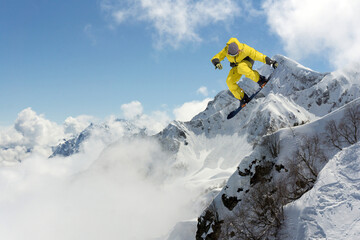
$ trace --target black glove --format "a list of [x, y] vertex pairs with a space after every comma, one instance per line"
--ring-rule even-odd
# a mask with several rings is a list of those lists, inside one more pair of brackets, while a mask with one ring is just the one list
[[274, 60], [273, 60], [268, 57], [266, 57], [265, 60], [267, 65], [269, 65], [275, 69], [278, 67], [278, 63]]
[[223, 67], [221, 63], [217, 63], [219, 64], [216, 64], [215, 69], [223, 70], [222, 69]]
[[217, 69], [221, 70], [222, 68], [222, 64], [221, 64], [219, 59], [218, 58], [214, 58], [213, 60], [212, 58], [212, 62], [215, 67], [215, 69]]

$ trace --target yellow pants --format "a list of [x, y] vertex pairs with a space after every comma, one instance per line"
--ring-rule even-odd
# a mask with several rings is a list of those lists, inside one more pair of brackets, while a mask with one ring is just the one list
[[245, 60], [244, 60], [239, 63], [237, 67], [233, 67], [230, 71], [228, 76], [226, 82], [230, 91], [231, 91], [235, 98], [239, 99], [240, 100], [244, 97], [244, 93], [243, 89], [240, 88], [237, 83], [243, 75], [248, 78], [254, 81], [254, 82], [258, 82], [260, 76], [258, 72], [254, 70], [252, 70], [252, 65], [249, 61]]

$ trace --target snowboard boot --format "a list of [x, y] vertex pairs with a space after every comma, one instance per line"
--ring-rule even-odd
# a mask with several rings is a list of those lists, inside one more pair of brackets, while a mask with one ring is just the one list
[[244, 93], [244, 97], [240, 100], [240, 106], [243, 107], [251, 100], [246, 93]]
[[260, 75], [259, 81], [257, 82], [262, 89], [265, 85], [266, 85], [269, 80], [265, 78], [267, 77]]

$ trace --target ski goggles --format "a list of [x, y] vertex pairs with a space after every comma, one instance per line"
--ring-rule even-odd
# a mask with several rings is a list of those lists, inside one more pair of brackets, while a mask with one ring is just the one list
[[238, 55], [240, 51], [236, 52], [235, 54], [233, 53], [228, 52], [228, 56], [229, 55], [233, 57], [237, 56]]

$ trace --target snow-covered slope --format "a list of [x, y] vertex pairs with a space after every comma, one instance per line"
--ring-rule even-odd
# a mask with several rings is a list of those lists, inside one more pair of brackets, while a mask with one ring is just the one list
[[[248, 156], [242, 159], [237, 169], [228, 180], [225, 186], [214, 199], [214, 200], [199, 219], [198, 226], [198, 239], [204, 239], [209, 235], [214, 238], [212, 234], [220, 221], [227, 221], [237, 216], [242, 209], [251, 209], [252, 207], [249, 201], [256, 196], [258, 197], [258, 186], [264, 185], [264, 181], [272, 183], [279, 189], [278, 183], [285, 180], [288, 185], [291, 185], [290, 177], [291, 159], [294, 158], [294, 153], [307, 141], [316, 135], [322, 140], [317, 143], [319, 146], [317, 152], [325, 152], [326, 158], [332, 158], [339, 150], [325, 144], [327, 135], [327, 126], [329, 122], [333, 121], [338, 125], [344, 122], [344, 117], [345, 113], [350, 106], [360, 108], [360, 98], [325, 116], [314, 121], [297, 127], [285, 128], [281, 129], [273, 134], [267, 136], [263, 139], [269, 138], [278, 150], [275, 157], [269, 150], [269, 144], [260, 144], [255, 147]], [[320, 156], [316, 156], [313, 163], [316, 169], [321, 169], [325, 163], [321, 161]], [[306, 148], [304, 156], [316, 155], [316, 152], [308, 152]], [[286, 216], [284, 222], [288, 221], [293, 222], [292, 215]], [[292, 231], [287, 231], [289, 239], [293, 239]], [[310, 239], [306, 237], [298, 239]], [[233, 239], [238, 239], [238, 235]], [[338, 192], [343, 191], [340, 188]], [[300, 168], [299, 164], [296, 168]], [[285, 194], [284, 190], [281, 194]], [[300, 204], [298, 206], [304, 206]]]
[[[357, 94], [346, 94], [359, 87], [358, 82], [352, 79], [354, 84], [346, 84], [339, 87], [343, 93], [338, 95], [330, 91], [330, 96], [339, 96], [339, 103], [331, 106], [327, 104], [317, 104], [320, 111], [310, 107], [306, 108], [319, 116], [311, 122], [298, 127], [288, 126], [271, 135], [266, 136], [260, 144], [254, 148], [249, 155], [241, 160], [237, 169], [229, 179], [224, 187], [201, 216], [198, 221], [197, 239], [247, 239], [257, 233], [268, 234], [270, 235], [261, 235], [260, 239], [275, 236], [279, 226], [270, 224], [262, 229], [258, 227], [253, 229], [249, 228], [249, 223], [258, 224], [264, 224], [264, 222], [255, 223], [253, 214], [245, 216], [243, 210], [254, 208], [253, 201], [260, 197], [266, 199], [265, 195], [274, 201], [289, 203], [293, 195], [284, 196], [289, 192], [279, 189], [283, 188], [281, 182], [289, 181], [291, 177], [291, 168], [292, 158], [296, 158], [296, 154], [303, 151], [305, 157], [314, 154], [312, 161], [315, 169], [320, 170], [326, 163], [325, 159], [331, 158], [340, 150], [323, 143], [329, 141], [328, 125], [332, 120], [338, 127], [345, 122], [344, 118], [349, 108], [353, 107], [360, 111], [360, 99], [350, 102]], [[288, 91], [281, 91], [295, 102], [302, 97], [298, 90]], [[304, 230], [303, 225], [313, 226], [311, 218], [304, 217], [305, 220], [299, 223], [299, 232]], [[312, 229], [309, 234], [297, 239], [316, 239], [316, 230]], [[285, 235], [290, 239], [295, 239], [292, 230], [283, 230], [287, 234], [276, 239], [284, 239]], [[317, 85], [313, 83], [301, 90], [302, 93], [311, 91]], [[355, 126], [360, 123], [360, 115], [357, 115], [357, 123], [352, 125], [360, 137], [360, 132]], [[319, 136], [319, 141], [306, 145], [307, 141], [314, 138]], [[266, 188], [273, 189], [269, 192], [259, 193], [262, 185]], [[285, 215], [284, 222], [293, 221], [290, 214]], [[278, 151], [275, 156], [268, 150], [274, 150], [274, 145]], [[309, 98], [305, 100], [309, 107], [313, 99]], [[247, 223], [233, 219], [249, 219]], [[271, 99], [271, 94], [277, 89], [271, 84], [273, 91], [268, 95]], [[305, 188], [311, 188], [315, 181], [311, 179], [311, 184]], [[345, 103], [349, 103], [340, 109], [336, 107]], [[282, 107], [277, 106], [271, 111], [275, 112]], [[277, 198], [270, 195], [283, 195]], [[358, 219], [352, 219], [355, 225]], [[270, 146], [265, 140], [270, 139]], [[323, 116], [327, 111], [332, 113]], [[259, 211], [262, 206], [256, 205]], [[340, 187], [337, 192], [344, 191]], [[326, 222], [333, 220], [324, 218]], [[332, 80], [337, 83], [337, 78]], [[331, 204], [337, 205], [337, 201]], [[297, 166], [298, 170], [303, 167]], [[299, 202], [298, 207], [303, 205]], [[323, 234], [325, 240], [327, 235]], [[272, 76], [277, 76], [274, 72]], [[336, 97], [332, 97], [334, 102]], [[302, 148], [304, 145], [308, 149]], [[275, 222], [276, 218], [271, 220]]]
[[306, 193], [298, 200], [290, 204], [285, 207], [285, 218], [284, 225], [279, 235], [279, 239], [295, 239], [299, 240], [312, 239], [360, 239], [360, 171], [360, 143], [347, 148], [340, 152], [332, 158], [319, 174], [318, 180], [313, 189]]
[[[279, 68], [271, 75], [272, 83], [264, 90], [264, 94], [268, 94], [270, 92], [275, 92], [292, 99], [299, 105], [318, 116], [322, 116], [340, 107], [356, 98], [360, 97], [360, 87], [359, 74], [356, 70], [348, 71], [338, 71], [330, 73], [317, 73], [283, 56], [278, 55], [274, 57], [279, 63]], [[266, 75], [270, 75], [269, 70], [267, 66], [263, 66], [259, 71]]]

